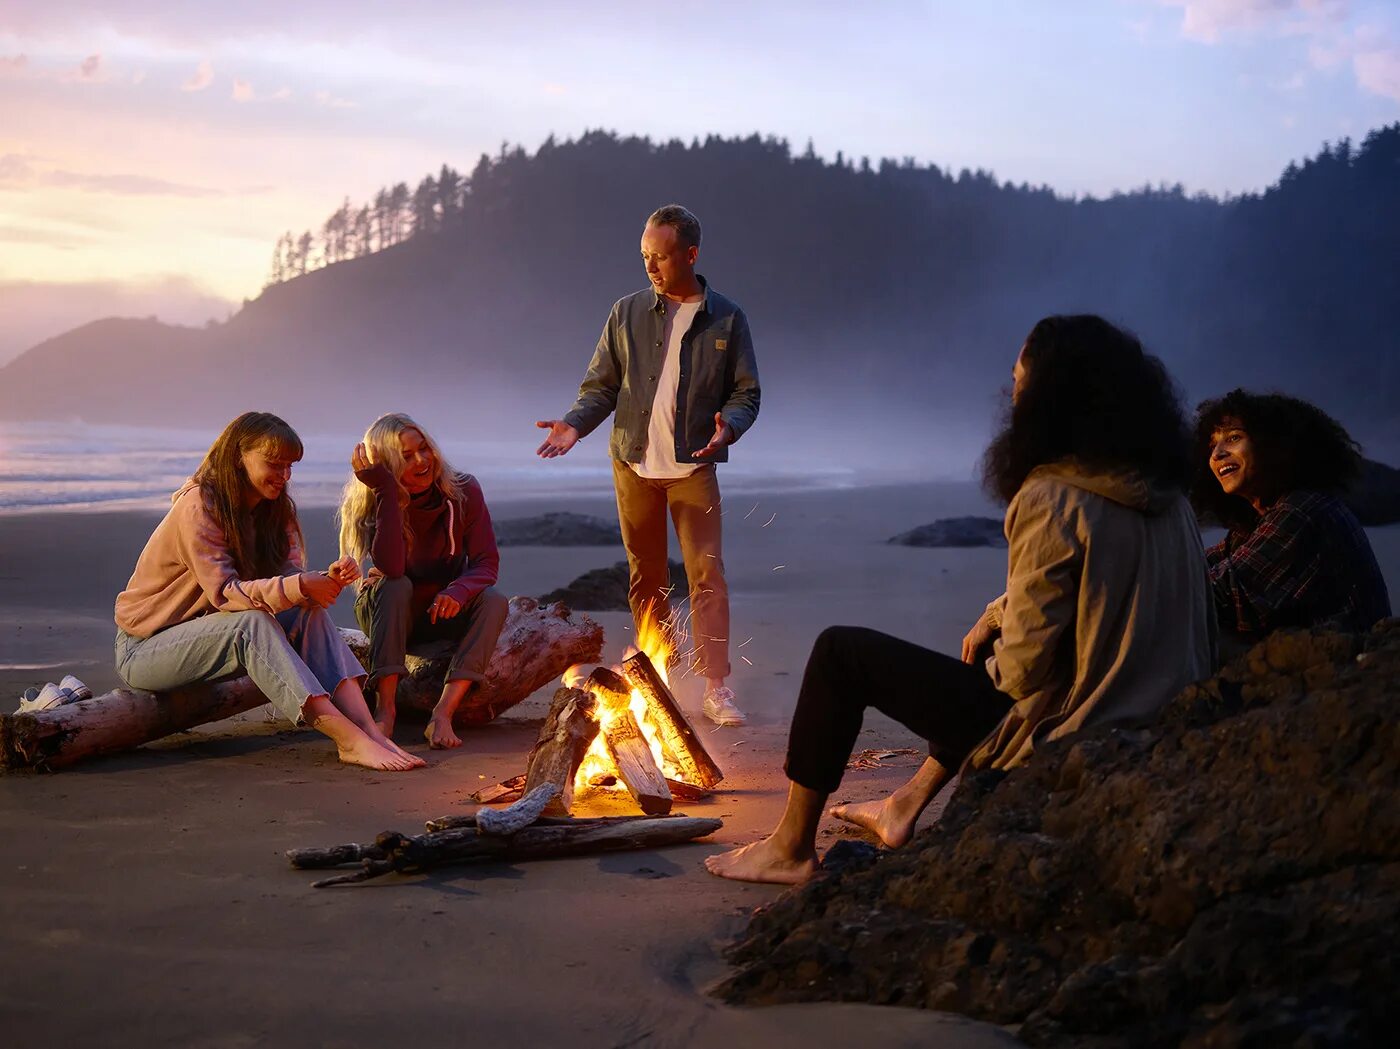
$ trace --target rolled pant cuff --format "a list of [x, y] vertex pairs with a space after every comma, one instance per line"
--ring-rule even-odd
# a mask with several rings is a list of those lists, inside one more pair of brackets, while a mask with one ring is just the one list
[[402, 677], [407, 675], [408, 671], [405, 665], [399, 664], [374, 669], [366, 675], [366, 688], [371, 688], [376, 685], [381, 677], [388, 676]]
[[834, 779], [796, 765], [790, 760], [784, 764], [784, 771], [788, 779], [795, 784], [818, 793], [829, 795], [835, 793], [841, 784], [842, 777], [839, 773]]

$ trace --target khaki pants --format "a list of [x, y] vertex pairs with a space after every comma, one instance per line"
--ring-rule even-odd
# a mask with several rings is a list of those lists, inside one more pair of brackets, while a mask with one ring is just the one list
[[729, 602], [721, 549], [721, 499], [714, 464], [703, 465], [687, 477], [676, 479], [649, 479], [640, 477], [624, 462], [613, 460], [613, 471], [621, 531], [630, 569], [629, 602], [635, 623], [640, 623], [649, 606], [664, 623], [672, 623], [669, 590], [666, 515], [668, 508], [676, 531], [690, 588], [691, 616], [689, 631], [694, 647], [693, 669], [706, 678], [728, 677]]

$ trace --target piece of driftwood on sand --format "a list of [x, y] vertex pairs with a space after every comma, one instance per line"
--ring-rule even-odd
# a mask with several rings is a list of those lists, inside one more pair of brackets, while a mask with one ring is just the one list
[[[0, 770], [56, 769], [97, 756], [123, 751], [198, 725], [218, 721], [266, 703], [266, 699], [246, 676], [156, 693], [131, 689], [115, 690], [90, 699], [43, 711], [0, 715]], [[562, 605], [542, 607], [529, 598], [512, 598], [510, 611], [488, 668], [486, 681], [468, 694], [456, 719], [466, 724], [480, 724], [523, 699], [574, 664], [599, 658], [603, 638], [603, 628], [587, 616], [575, 615]], [[400, 699], [416, 693], [400, 684]], [[362, 638], [358, 631], [342, 631]], [[441, 675], [433, 689], [441, 689]]]
[[42, 711], [0, 715], [0, 770], [56, 769], [96, 756], [124, 751], [207, 722], [218, 721], [264, 704], [268, 701], [247, 677], [239, 677], [218, 682], [198, 684], [157, 694], [139, 690], [119, 689], [85, 700]]
[[[597, 661], [601, 654], [604, 634], [602, 626], [583, 613], [574, 613], [564, 603], [542, 604], [529, 597], [516, 596], [509, 600], [509, 611], [482, 683], [469, 691], [454, 715], [454, 724], [464, 726], [485, 724], [563, 674], [569, 666]], [[412, 647], [405, 662], [409, 672], [399, 679], [396, 701], [399, 709], [430, 712], [437, 703], [455, 647], [453, 642], [438, 642]], [[368, 667], [369, 639], [361, 631], [343, 628], [341, 632], [359, 660]]]
[[317, 888], [360, 882], [394, 872], [413, 873], [441, 865], [534, 860], [610, 851], [649, 849], [684, 843], [712, 834], [723, 825], [720, 819], [679, 816], [638, 816], [600, 820], [543, 820], [508, 835], [483, 834], [473, 825], [409, 836], [389, 831], [378, 836], [372, 845], [346, 844], [328, 848], [288, 850], [286, 856], [296, 869], [318, 869], [358, 863], [356, 871], [312, 883]]

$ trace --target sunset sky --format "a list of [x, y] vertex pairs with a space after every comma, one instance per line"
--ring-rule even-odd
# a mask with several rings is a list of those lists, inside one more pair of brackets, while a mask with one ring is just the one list
[[417, 180], [446, 161], [464, 172], [506, 140], [533, 150], [551, 131], [562, 139], [597, 126], [662, 138], [758, 132], [786, 137], [800, 150], [810, 137], [823, 155], [908, 156], [950, 167], [986, 167], [1003, 179], [1049, 184], [1066, 193], [1103, 193], [1164, 180], [1215, 193], [1257, 190], [1323, 143], [1400, 119], [1400, 4], [1387, 0], [991, 0], [983, 2], [714, 2], [673, 13], [658, 4], [428, 2], [126, 0], [120, 4], [0, 0], [0, 364], [45, 337], [108, 314], [148, 315], [186, 324], [224, 316], [265, 281], [274, 242], [283, 230], [316, 227], [344, 196], [361, 203], [386, 183]]

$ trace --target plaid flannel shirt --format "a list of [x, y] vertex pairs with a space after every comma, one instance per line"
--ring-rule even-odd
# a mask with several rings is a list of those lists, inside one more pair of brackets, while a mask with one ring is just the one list
[[1387, 590], [1365, 532], [1349, 509], [1335, 496], [1316, 492], [1300, 491], [1287, 494], [1260, 516], [1252, 531], [1234, 530], [1206, 552], [1210, 578], [1221, 627], [1238, 635], [1255, 636], [1284, 627], [1328, 626], [1350, 630], [1364, 630], [1391, 613]]

